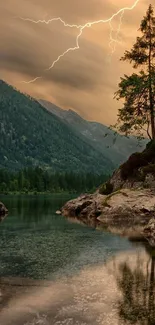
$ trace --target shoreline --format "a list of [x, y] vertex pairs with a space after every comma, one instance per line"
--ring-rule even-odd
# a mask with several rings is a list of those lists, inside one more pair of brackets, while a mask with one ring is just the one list
[[102, 230], [107, 231], [120, 236], [127, 237], [131, 240], [136, 241], [149, 241], [150, 239], [151, 244], [155, 245], [155, 191], [148, 189], [122, 189], [119, 191], [114, 192], [109, 195], [102, 195], [97, 192], [92, 195], [82, 195], [77, 198], [72, 200], [68, 202], [62, 207], [61, 212], [63, 216], [67, 218], [76, 219], [80, 222], [91, 227], [97, 228]]
[[43, 195], [41, 196], [46, 195], [48, 196], [53, 195], [66, 195], [68, 196], [72, 194], [77, 195], [79, 195], [79, 193], [76, 193], [64, 191], [65, 192], [35, 192], [37, 193], [33, 192], [27, 192], [29, 193], [21, 192], [12, 192], [4, 193], [0, 193], [0, 197], [15, 196], [39, 196]]

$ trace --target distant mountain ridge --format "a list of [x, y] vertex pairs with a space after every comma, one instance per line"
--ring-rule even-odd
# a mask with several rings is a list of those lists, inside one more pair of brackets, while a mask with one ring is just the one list
[[138, 140], [134, 137], [130, 137], [129, 139], [124, 136], [117, 134], [116, 138], [115, 132], [111, 130], [106, 126], [100, 123], [96, 122], [91, 122], [84, 119], [79, 115], [71, 109], [67, 110], [62, 109], [51, 103], [47, 101], [43, 100], [38, 101], [49, 111], [54, 114], [58, 117], [63, 121], [81, 137], [84, 139], [96, 149], [106, 156], [107, 158], [111, 160], [114, 165], [117, 166], [126, 160], [133, 152], [138, 151], [142, 151], [148, 141], [146, 140], [141, 141], [141, 148], [139, 145]]
[[25, 167], [40, 166], [44, 168], [49, 168], [54, 171], [58, 170], [63, 172], [67, 171], [80, 172], [104, 173], [107, 174], [114, 170], [114, 165], [109, 158], [108, 158], [92, 145], [86, 141], [87, 139], [75, 131], [62, 119], [55, 114], [46, 110], [40, 103], [29, 96], [23, 94], [16, 90], [11, 86], [0, 79], [0, 168], [7, 168], [11, 170], [17, 170]]

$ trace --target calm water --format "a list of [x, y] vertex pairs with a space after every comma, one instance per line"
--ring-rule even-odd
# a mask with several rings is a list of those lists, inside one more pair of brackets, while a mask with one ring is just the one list
[[67, 196], [50, 196], [12, 197], [6, 196], [1, 199], [9, 210], [9, 215], [0, 225], [0, 279], [1, 297], [0, 324], [7, 325], [30, 325], [34, 324], [57, 325], [98, 325], [106, 325], [110, 324], [119, 325], [132, 324], [143, 325], [147, 324], [151, 325], [155, 324], [154, 277], [154, 251], [139, 245], [134, 246], [126, 239], [110, 234], [98, 231], [79, 224], [69, 222], [61, 216], [54, 213], [71, 197]]

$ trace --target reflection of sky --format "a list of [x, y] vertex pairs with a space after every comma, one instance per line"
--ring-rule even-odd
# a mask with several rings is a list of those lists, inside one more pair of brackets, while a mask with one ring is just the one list
[[[50, 284], [44, 283], [47, 287], [42, 287], [29, 292], [16, 300], [11, 300], [8, 307], [0, 312], [0, 322], [4, 325], [30, 325], [34, 324], [55, 325], [106, 325], [113, 324], [117, 325], [134, 324], [138, 325], [149, 324], [155, 324], [151, 320], [150, 316], [155, 310], [153, 302], [149, 302], [150, 286], [150, 282], [146, 280], [150, 277], [151, 263], [149, 256], [142, 248], [135, 252], [121, 253], [112, 258], [105, 264], [98, 265], [84, 268], [78, 274], [66, 279], [58, 280]], [[127, 299], [126, 294], [127, 290], [129, 294]], [[28, 285], [28, 281], [25, 281], [25, 285]], [[130, 306], [126, 305], [130, 300]], [[123, 309], [125, 317], [121, 313]], [[31, 320], [27, 317], [31, 315]], [[144, 299], [145, 295], [146, 301]]]

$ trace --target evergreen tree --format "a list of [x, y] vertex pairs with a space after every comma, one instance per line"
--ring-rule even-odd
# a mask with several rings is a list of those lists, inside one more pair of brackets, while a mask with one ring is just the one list
[[75, 192], [80, 193], [81, 191], [85, 192], [86, 191], [91, 191], [102, 183], [106, 181], [109, 177], [108, 175], [99, 175], [88, 173], [90, 174], [82, 174], [70, 172], [66, 173], [66, 172], [62, 173], [60, 172], [52, 173], [48, 170], [44, 170], [38, 167], [34, 168], [34, 169], [29, 167], [19, 171], [15, 173], [11, 172], [8, 170], [0, 169], [0, 193], [19, 192], [23, 193], [36, 192], [40, 193], [47, 192], [54, 192], [56, 193], [65, 191], [68, 192]]
[[142, 36], [137, 38], [137, 40], [130, 52], [127, 50], [121, 60], [128, 61], [133, 64], [133, 68], [138, 69], [138, 73], [134, 73], [130, 76], [126, 75], [122, 78], [119, 84], [119, 89], [114, 96], [119, 100], [124, 98], [124, 106], [119, 110], [118, 117], [118, 122], [117, 126], [118, 130], [128, 135], [136, 131], [138, 136], [144, 134], [145, 129], [150, 139], [155, 139], [155, 19], [152, 5], [150, 5], [147, 11], [146, 15], [141, 22], [140, 29]]

